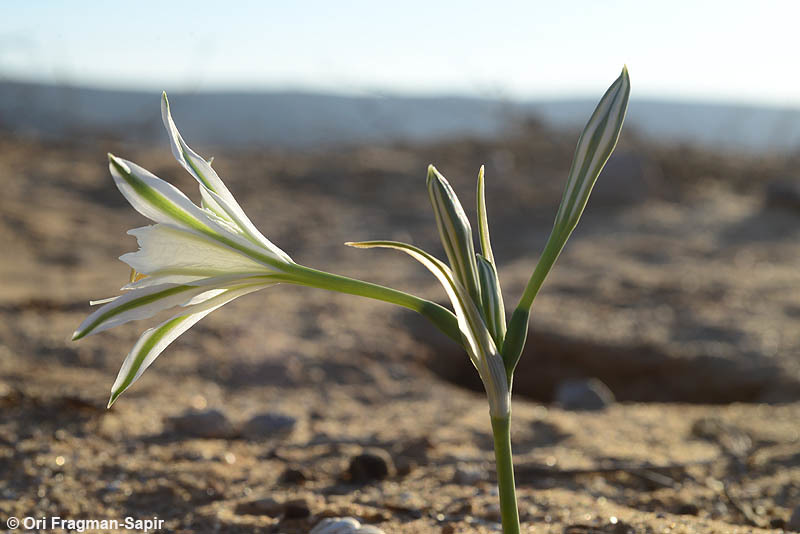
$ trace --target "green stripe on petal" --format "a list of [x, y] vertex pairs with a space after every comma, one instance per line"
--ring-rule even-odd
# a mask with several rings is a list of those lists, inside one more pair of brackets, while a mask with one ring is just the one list
[[157, 222], [171, 223], [201, 232], [208, 232], [208, 226], [204, 222], [202, 211], [198, 208], [178, 189], [133, 163], [109, 154], [109, 169], [119, 189], [134, 208], [146, 217]]
[[205, 187], [231, 202], [235, 202], [234, 198], [212, 167], [210, 163], [200, 156], [185, 143], [171, 115], [169, 102], [165, 91], [162, 95], [161, 108], [162, 120], [169, 136], [170, 143], [173, 154], [177, 161]]
[[504, 338], [506, 331], [505, 312], [503, 299], [498, 277], [496, 271], [495, 266], [487, 259], [480, 255], [477, 255], [477, 263], [481, 290], [482, 308], [487, 325], [498, 348], [502, 348]]
[[230, 231], [210, 218], [207, 212], [196, 206], [178, 189], [131, 162], [121, 159], [109, 154], [109, 168], [119, 189], [133, 207], [143, 215], [156, 222], [175, 225], [203, 234], [266, 265], [281, 269], [286, 267], [287, 261], [271, 250], [261, 246], [254, 247], [254, 243]]
[[240, 296], [267, 287], [263, 284], [258, 284], [230, 289], [216, 296], [190, 308], [155, 327], [144, 332], [124, 361], [113, 386], [111, 396], [108, 404], [109, 408], [124, 391], [134, 383], [170, 343], [208, 314], [227, 303]]
[[160, 274], [191, 275], [200, 278], [239, 273], [270, 273], [274, 270], [222, 244], [218, 241], [200, 234], [173, 226], [160, 223], [159, 224], [128, 230], [128, 234], [136, 237], [139, 247], [138, 251], [125, 254], [119, 258], [138, 272], [151, 276]]
[[209, 290], [205, 287], [197, 287], [182, 285], [177, 286], [166, 284], [162, 284], [122, 295], [104, 305], [86, 318], [75, 332], [72, 339], [76, 340], [130, 321], [148, 318], [163, 310], [180, 304], [188, 300], [194, 294], [199, 294]]
[[269, 285], [283, 281], [288, 276], [280, 273], [268, 274], [228, 274], [199, 280], [183, 284], [163, 283], [152, 285], [137, 286], [152, 277], [147, 277], [125, 287], [132, 289], [102, 306], [86, 318], [74, 333], [73, 341], [131, 321], [145, 319], [171, 307], [191, 305], [213, 296], [221, 290], [243, 285], [264, 284]]
[[228, 220], [237, 225], [242, 231], [244, 236], [255, 244], [268, 250], [276, 257], [287, 263], [294, 263], [288, 254], [274, 244], [259, 232], [240, 207], [236, 203], [230, 204], [226, 200], [210, 190], [206, 190], [204, 197], [207, 203], [214, 202], [218, 208], [223, 209]]
[[471, 227], [462, 206], [448, 181], [438, 172], [434, 166], [430, 165], [428, 169], [427, 182], [427, 187], [434, 212], [441, 240], [449, 262], [457, 280], [467, 289], [471, 297], [476, 304], [480, 304], [480, 292]]
[[596, 180], [617, 144], [626, 113], [630, 91], [630, 82], [627, 69], [623, 68], [621, 75], [609, 88], [601, 99], [585, 127], [579, 139], [560, 207], [557, 214], [555, 225], [561, 235], [570, 233], [576, 225], [584, 209]]
[[509, 324], [503, 351], [507, 372], [512, 373], [520, 357], [527, 334], [529, 314], [534, 300], [544, 281], [581, 217], [593, 187], [606, 162], [616, 146], [626, 114], [630, 91], [630, 79], [625, 66], [620, 75], [604, 94], [580, 136], [566, 185], [552, 231], [534, 271], [530, 278]]
[[541, 257], [520, 301], [520, 306], [530, 309], [536, 294], [578, 222], [587, 202], [592, 189], [603, 167], [616, 146], [625, 117], [630, 91], [630, 82], [627, 69], [623, 68], [621, 75], [609, 88], [601, 99], [579, 139], [575, 155], [562, 199], [552, 231]]
[[163, 92], [161, 109], [163, 122], [169, 136], [172, 152], [177, 161], [199, 182], [204, 205], [213, 213], [218, 216], [229, 220], [237, 225], [245, 237], [254, 243], [269, 250], [277, 257], [288, 262], [293, 261], [286, 253], [266, 238], [251, 222], [209, 162], [200, 156], [186, 144], [172, 118], [166, 93]]
[[491, 246], [485, 198], [485, 190], [484, 175], [485, 169], [482, 164], [478, 173], [477, 192], [477, 212], [479, 231], [479, 238], [483, 257], [495, 266], [495, 262]]
[[198, 188], [201, 196], [201, 207], [212, 214], [228, 222], [235, 224], [231, 218], [219, 204], [211, 195], [211, 191], [203, 185], [201, 183]]

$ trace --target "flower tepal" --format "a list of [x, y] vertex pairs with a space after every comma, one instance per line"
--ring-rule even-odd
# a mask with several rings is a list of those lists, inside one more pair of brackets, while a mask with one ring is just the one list
[[198, 207], [178, 189], [131, 162], [109, 154], [109, 169], [117, 187], [135, 209], [157, 224], [128, 231], [138, 240], [139, 251], [123, 255], [120, 259], [145, 276], [123, 287], [124, 293], [102, 306], [86, 318], [72, 336], [76, 340], [134, 320], [147, 319], [166, 309], [178, 307], [179, 311], [169, 319], [143, 333], [125, 360], [113, 386], [109, 406], [130, 386], [171, 342], [212, 311], [241, 296], [286, 280], [294, 263], [286, 253], [272, 243], [256, 229], [210, 165], [185, 144], [172, 119], [165, 94], [162, 99], [162, 114], [176, 158], [199, 182], [202, 204]]

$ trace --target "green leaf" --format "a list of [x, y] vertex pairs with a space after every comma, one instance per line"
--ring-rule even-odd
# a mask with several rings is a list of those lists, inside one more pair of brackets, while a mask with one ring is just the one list
[[510, 393], [504, 365], [493, 339], [484, 322], [479, 310], [466, 289], [455, 277], [453, 272], [444, 263], [421, 249], [405, 243], [390, 241], [347, 242], [346, 245], [361, 248], [391, 248], [405, 252], [425, 266], [440, 282], [453, 305], [468, 355], [478, 371], [486, 390], [492, 416], [506, 416], [510, 411]]

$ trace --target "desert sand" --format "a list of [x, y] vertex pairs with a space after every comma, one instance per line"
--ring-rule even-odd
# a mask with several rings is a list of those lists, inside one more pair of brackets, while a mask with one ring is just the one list
[[[140, 148], [104, 139], [48, 143], [0, 135], [0, 281], [0, 516], [165, 519], [164, 532], [306, 533], [324, 517], [349, 516], [390, 533], [498, 533], [499, 521], [487, 405], [474, 370], [460, 348], [410, 312], [381, 303], [306, 288], [280, 286], [250, 295], [217, 311], [181, 337], [109, 411], [104, 407], [119, 366], [145, 325], [134, 322], [76, 343], [69, 336], [90, 310], [87, 300], [113, 296], [127, 280], [130, 269], [115, 258], [137, 246], [126, 230], [147, 224], [122, 198], [107, 172], [105, 153], [110, 151], [139, 163], [198, 200], [195, 182], [173, 161], [168, 147]], [[800, 470], [800, 196], [797, 155], [746, 155], [653, 144], [630, 130], [601, 178], [585, 215], [533, 307], [530, 342], [516, 375], [513, 408], [513, 437], [521, 517], [525, 533], [738, 533], [800, 529]], [[576, 137], [532, 123], [492, 143], [460, 139], [428, 145], [353, 146], [333, 151], [220, 151], [200, 146], [259, 229], [299, 263], [392, 286], [445, 303], [445, 294], [426, 270], [398, 252], [344, 248], [344, 241], [385, 238], [410, 241], [443, 258], [424, 185], [426, 165], [433, 162], [452, 183], [473, 220], [477, 167], [486, 163], [488, 210], [506, 305], [511, 311], [545, 241], [563, 188]], [[576, 410], [558, 403], [558, 385], [571, 378], [598, 378], [614, 393], [602, 410]]]

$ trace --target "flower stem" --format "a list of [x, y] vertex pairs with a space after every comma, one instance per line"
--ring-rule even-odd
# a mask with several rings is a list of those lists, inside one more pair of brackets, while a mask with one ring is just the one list
[[440, 330], [462, 346], [463, 342], [457, 318], [451, 311], [438, 304], [401, 291], [396, 290], [379, 285], [295, 264], [291, 268], [290, 276], [293, 282], [302, 285], [370, 298], [402, 306], [417, 312], [429, 320]]
[[520, 358], [526, 341], [528, 331], [530, 311], [536, 296], [549, 272], [558, 258], [570, 234], [563, 235], [558, 228], [554, 228], [547, 242], [544, 250], [527, 284], [518, 304], [509, 322], [502, 350], [502, 354], [510, 384], [513, 373]]
[[492, 417], [491, 422], [494, 440], [494, 445], [498, 486], [502, 522], [503, 534], [520, 534], [520, 528], [514, 478], [510, 430], [510, 414], [505, 417]]

